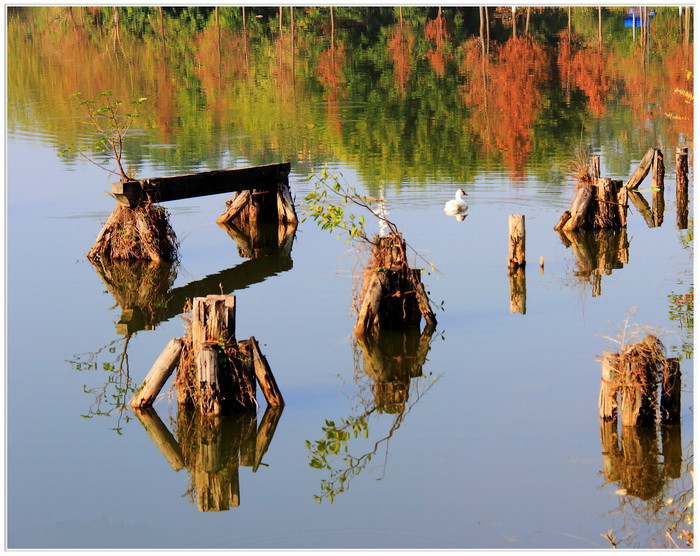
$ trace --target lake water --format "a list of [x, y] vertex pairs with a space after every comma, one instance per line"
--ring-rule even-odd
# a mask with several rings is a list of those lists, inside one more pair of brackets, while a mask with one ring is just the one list
[[[479, 100], [478, 71], [453, 29], [444, 68], [426, 54], [430, 38], [415, 22], [408, 79], [397, 73], [400, 49], [388, 50], [390, 28], [363, 44], [337, 14], [338, 45], [329, 62], [320, 42], [298, 37], [294, 85], [274, 43], [253, 43], [248, 77], [244, 77], [231, 50], [222, 64], [225, 83], [217, 90], [205, 56], [206, 30], [193, 41], [201, 50], [178, 55], [175, 38], [158, 72], [159, 41], [138, 58], [125, 36], [127, 64], [111, 52], [125, 78], [112, 86], [93, 39], [83, 48], [57, 7], [51, 16], [28, 14], [8, 20], [7, 218], [7, 473], [7, 547], [21, 548], [610, 548], [609, 530], [621, 547], [664, 547], [675, 514], [692, 496], [693, 428], [693, 174], [691, 149], [690, 223], [678, 228], [675, 188], [675, 149], [692, 143], [692, 123], [668, 119], [673, 53], [652, 53], [640, 78], [636, 54], [609, 50], [601, 79], [608, 87], [597, 99], [582, 83], [566, 82], [560, 47], [495, 44], [486, 101]], [[107, 283], [85, 256], [115, 203], [105, 192], [114, 179], [92, 164], [57, 157], [60, 145], [93, 138], [68, 94], [112, 88], [126, 98], [147, 97], [142, 125], [128, 136], [125, 159], [144, 177], [290, 160], [290, 185], [299, 213], [315, 182], [305, 179], [311, 168], [327, 167], [361, 192], [379, 198], [409, 243], [438, 270], [422, 276], [432, 300], [442, 306], [433, 335], [397, 339], [413, 347], [392, 354], [418, 360], [410, 374], [392, 381], [372, 373], [353, 334], [353, 278], [365, 262], [346, 244], [308, 220], [298, 226], [290, 258], [258, 262], [240, 256], [236, 243], [216, 223], [228, 195], [168, 202], [171, 223], [180, 243], [180, 260], [157, 299], [168, 308], [148, 326], [141, 326], [114, 295], [137, 288], [140, 282]], [[269, 446], [254, 470], [249, 454], [251, 421], [231, 420], [213, 436], [236, 462], [210, 475], [186, 465], [177, 471], [126, 403], [170, 338], [183, 336], [182, 299], [221, 292], [236, 295], [237, 338], [257, 337], [287, 403], [280, 415], [265, 415], [264, 399], [256, 421], [277, 420]], [[649, 147], [660, 147], [666, 164], [663, 224], [652, 228], [633, 206], [627, 221], [628, 259], [609, 273], [595, 278], [552, 228], [574, 195], [565, 165], [581, 146], [602, 160], [602, 175], [626, 180]], [[621, 446], [602, 445], [597, 405], [601, 367], [597, 355], [618, 349], [606, 336], [616, 336], [627, 318], [632, 326], [659, 328], [669, 357], [681, 357], [683, 389], [681, 427], [648, 432], [625, 431]], [[509, 214], [525, 214], [527, 250], [525, 310], [512, 313], [507, 261]], [[364, 417], [361, 434], [347, 442], [348, 460], [329, 458], [331, 470], [312, 467], [315, 443], [325, 437], [324, 427]], [[186, 436], [176, 401], [164, 395], [152, 415], [180, 445], [213, 442]], [[469, 210], [462, 222], [441, 209], [458, 187], [468, 192]], [[203, 511], [206, 487], [232, 489], [224, 511]], [[639, 189], [651, 204], [649, 177]], [[398, 404], [387, 392], [409, 392]]]

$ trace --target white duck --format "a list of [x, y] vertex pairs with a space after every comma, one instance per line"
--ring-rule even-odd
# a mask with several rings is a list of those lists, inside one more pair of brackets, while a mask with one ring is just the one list
[[458, 189], [455, 194], [455, 199], [449, 201], [445, 203], [444, 212], [449, 215], [456, 215], [467, 210], [468, 206], [466, 202], [461, 198], [468, 194], [462, 189]]

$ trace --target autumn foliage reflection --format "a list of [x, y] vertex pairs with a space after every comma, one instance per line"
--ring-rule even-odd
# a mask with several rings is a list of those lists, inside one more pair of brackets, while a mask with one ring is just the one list
[[445, 19], [440, 8], [437, 17], [433, 20], [427, 20], [424, 32], [425, 38], [429, 40], [431, 45], [426, 55], [429, 61], [431, 66], [439, 77], [444, 77], [446, 61], [453, 58], [446, 44], [446, 40], [449, 36], [447, 32]]
[[[462, 68], [467, 80], [462, 89], [463, 102], [475, 112], [472, 120], [473, 132], [482, 138], [482, 142], [489, 144], [493, 140], [505, 159], [515, 179], [522, 178], [532, 140], [532, 129], [542, 103], [543, 87], [548, 76], [548, 57], [543, 47], [526, 37], [516, 37], [510, 39], [499, 48], [495, 55], [495, 60], [483, 66], [478, 55], [478, 43], [474, 41], [465, 44], [465, 59]], [[478, 77], [484, 72], [483, 78]]]
[[406, 95], [406, 89], [414, 63], [414, 58], [412, 50], [415, 39], [412, 29], [407, 26], [400, 24], [393, 29], [388, 47], [393, 61], [394, 78], [400, 98], [404, 99]]

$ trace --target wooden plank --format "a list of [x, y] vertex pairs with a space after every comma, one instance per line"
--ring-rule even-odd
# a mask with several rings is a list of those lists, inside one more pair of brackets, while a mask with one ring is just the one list
[[166, 177], [160, 177], [112, 183], [112, 193], [119, 203], [134, 208], [148, 199], [157, 203], [209, 195], [256, 189], [272, 190], [277, 191], [279, 180], [286, 180], [291, 168], [291, 163], [276, 163], [267, 165], [211, 171]]

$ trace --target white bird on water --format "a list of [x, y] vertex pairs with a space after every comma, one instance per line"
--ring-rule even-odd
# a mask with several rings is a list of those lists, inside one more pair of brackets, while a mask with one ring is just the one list
[[457, 215], [467, 210], [468, 206], [466, 202], [463, 200], [463, 196], [465, 196], [468, 194], [462, 189], [458, 189], [455, 194], [455, 198], [445, 203], [444, 212], [448, 215]]

